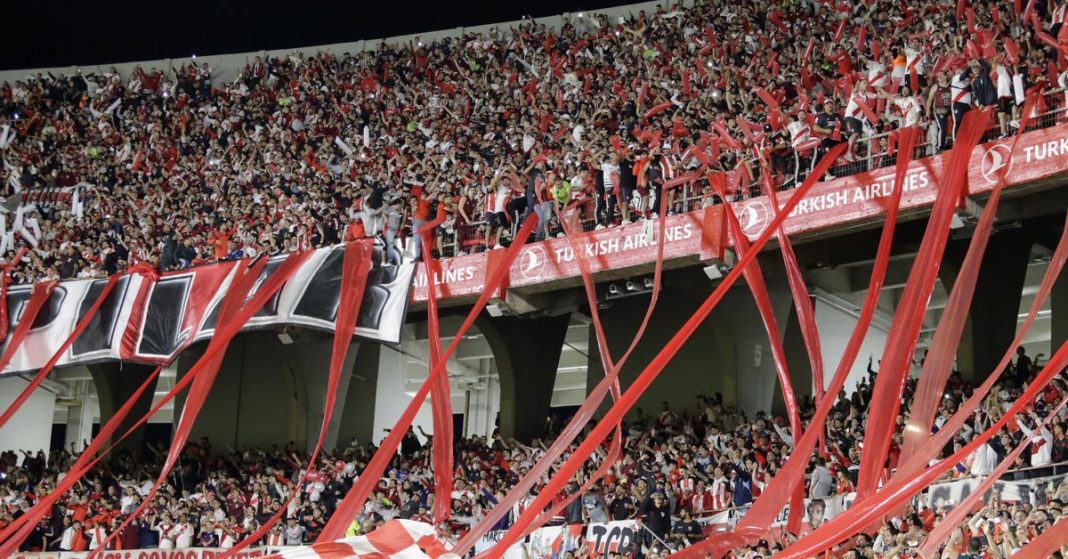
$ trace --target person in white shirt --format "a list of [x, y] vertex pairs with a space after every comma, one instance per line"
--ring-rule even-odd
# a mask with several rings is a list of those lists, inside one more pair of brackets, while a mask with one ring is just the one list
[[861, 134], [870, 134], [871, 126], [865, 114], [863, 107], [870, 107], [869, 101], [874, 96], [868, 89], [868, 81], [860, 80], [854, 86], [846, 107], [845, 116], [843, 123], [848, 136], [849, 152], [852, 153], [854, 144]]
[[900, 118], [902, 127], [909, 127], [919, 125], [922, 117], [922, 104], [911, 92], [910, 88], [906, 85], [902, 85], [897, 95], [884, 91], [879, 91], [879, 97], [890, 100], [891, 106], [897, 109], [901, 114]]
[[59, 545], [59, 551], [72, 551], [75, 535], [80, 528], [80, 523], [76, 522], [72, 523], [69, 516], [64, 518], [64, 522], [65, 528], [62, 533]]
[[[1041, 467], [1048, 466], [1052, 461], [1052, 456], [1053, 436], [1049, 429], [1044, 425], [1039, 429], [1033, 430], [1029, 428], [1021, 420], [1018, 424], [1025, 437], [1029, 438], [1031, 446], [1030, 450], [1032, 467]], [[1039, 417], [1032, 411], [1029, 415], [1033, 419], [1036, 426], [1042, 425]]]
[[107, 538], [108, 534], [103, 525], [103, 522], [98, 522], [88, 531], [89, 540], [88, 549], [92, 550], [100, 548], [104, 545], [104, 540]]
[[1009, 135], [1009, 122], [1014, 111], [1014, 96], [1013, 80], [1008, 68], [1003, 64], [994, 59], [993, 63], [996, 79], [995, 84], [997, 92], [997, 113], [1000, 131], [1003, 137]]
[[955, 138], [965, 115], [971, 108], [972, 103], [971, 88], [971, 68], [966, 68], [960, 72], [954, 74], [950, 82], [950, 89], [953, 124], [953, 137]]
[[186, 515], [180, 515], [178, 524], [174, 528], [174, 549], [186, 549], [192, 547], [195, 528], [190, 524]]

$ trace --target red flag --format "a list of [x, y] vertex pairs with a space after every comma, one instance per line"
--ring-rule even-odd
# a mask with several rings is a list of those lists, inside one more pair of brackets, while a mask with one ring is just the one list
[[1007, 36], [1003, 38], [1003, 46], [1008, 61], [1014, 65], [1019, 63], [1019, 49], [1017, 45], [1011, 37]]
[[844, 18], [839, 24], [833, 36], [832, 41], [835, 42], [839, 41], [844, 30], [846, 24], [846, 20]]
[[756, 93], [766, 104], [770, 109], [779, 109], [779, 102], [770, 94], [762, 87], [756, 89]]
[[967, 28], [969, 32], [974, 34], [976, 30], [975, 27], [975, 15], [974, 10], [970, 5], [965, 10], [965, 15], [967, 24]]

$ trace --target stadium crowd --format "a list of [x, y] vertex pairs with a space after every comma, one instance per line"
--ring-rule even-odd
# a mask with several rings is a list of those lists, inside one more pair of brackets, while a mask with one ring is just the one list
[[506, 245], [517, 220], [534, 211], [540, 220], [535, 239], [561, 233], [552, 207], [577, 203], [589, 228], [609, 226], [657, 215], [661, 195], [672, 212], [720, 200], [703, 179], [679, 191], [662, 192], [664, 181], [696, 168], [726, 173], [730, 199], [757, 194], [765, 172], [775, 187], [789, 187], [824, 148], [846, 141], [852, 148], [832, 173], [843, 175], [892, 162], [895, 127], [920, 123], [929, 131], [923, 154], [950, 146], [955, 122], [973, 106], [996, 106], [998, 135], [1012, 133], [1024, 96], [1065, 86], [1064, 65], [1048, 38], [1059, 37], [1065, 9], [1059, 0], [1030, 1], [1031, 18], [999, 3], [975, 3], [962, 16], [951, 1], [787, 2], [744, 0], [638, 12], [625, 19], [577, 15], [558, 32], [529, 21], [510, 30], [377, 48], [361, 53], [253, 58], [231, 83], [221, 83], [207, 64], [68, 75], [41, 74], [0, 87], [0, 154], [4, 161], [4, 210], [0, 210], [0, 255], [10, 264], [21, 246], [28, 249], [9, 271], [14, 281], [103, 276], [144, 261], [165, 271], [221, 259], [297, 250], [377, 235], [386, 244], [388, 264], [400, 260], [399, 244], [412, 255], [421, 254], [411, 228], [441, 217], [435, 251], [449, 255]]
[[[705, 536], [699, 518], [751, 503], [790, 454], [793, 439], [781, 418], [758, 413], [750, 418], [717, 395], [699, 396], [696, 408], [678, 414], [666, 404], [655, 416], [636, 411], [626, 424], [625, 454], [591, 490], [565, 508], [559, 521], [569, 524], [641, 519], [649, 536], [624, 553], [649, 556], [698, 541]], [[186, 445], [180, 464], [142, 518], [125, 529], [115, 545], [123, 549], [151, 548], [230, 547], [272, 515], [292, 490], [300, 493], [262, 543], [277, 545], [312, 543], [375, 449], [353, 443], [318, 461], [303, 488], [294, 487], [308, 460], [296, 447], [216, 452], [206, 438]], [[945, 477], [987, 476], [1016, 443], [1030, 436], [1032, 442], [1009, 479], [1060, 479], [1017, 503], [993, 499], [947, 542], [947, 549], [962, 554], [981, 537], [982, 550], [994, 557], [1006, 556], [1060, 519], [1068, 500], [1068, 479], [1048, 477], [1054, 464], [1068, 463], [1068, 423], [1063, 412], [1040, 431], [1032, 429], [1068, 392], [1063, 373], [1042, 395], [1027, 418], [1018, 419]], [[97, 468], [62, 499], [23, 544], [23, 550], [93, 550], [147, 492], [165, 452], [154, 450], [143, 457], [127, 453]], [[467, 531], [540, 457], [552, 437], [527, 445], [495, 435], [489, 438], [473, 437], [457, 441], [451, 516], [441, 533], [455, 537]], [[859, 447], [875, 372], [869, 365], [870, 376], [850, 395], [840, 394], [826, 428], [826, 451], [813, 458], [805, 484], [810, 516], [801, 533], [820, 525], [821, 499], [852, 493], [859, 466]], [[349, 532], [368, 531], [391, 517], [432, 521], [434, 485], [428, 434], [409, 431], [392, 465]], [[11, 451], [0, 457], [0, 530], [53, 488], [74, 457], [57, 449], [50, 454], [25, 452], [22, 459]], [[903, 516], [885, 524], [877, 533], [860, 536], [838, 551], [856, 551], [856, 557], [915, 557], [916, 548], [948, 507], [927, 508], [922, 498]], [[956, 448], [1006, 410], [1037, 371], [1029, 358], [1022, 354], [950, 446]], [[935, 428], [962, 404], [972, 390], [955, 372], [948, 385]], [[786, 537], [735, 552], [735, 559], [764, 557], [790, 540]], [[494, 528], [505, 529], [531, 499], [522, 501]], [[806, 420], [815, 412], [811, 400], [801, 410]], [[588, 463], [581, 476], [590, 476], [597, 463]], [[899, 431], [889, 462], [895, 465]], [[559, 498], [579, 489], [574, 481]]]

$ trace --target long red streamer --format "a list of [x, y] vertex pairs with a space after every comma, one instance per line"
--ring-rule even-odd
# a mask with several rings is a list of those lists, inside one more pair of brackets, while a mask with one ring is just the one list
[[940, 461], [913, 477], [906, 479], [896, 476], [871, 498], [855, 501], [850, 509], [829, 521], [776, 556], [777, 559], [805, 559], [824, 551], [839, 542], [851, 537], [912, 497], [964, 459], [1001, 430], [1011, 418], [1027, 407], [1062, 369], [1068, 357], [1068, 341], [1058, 350], [1024, 393], [990, 428], [975, 437], [950, 457]]
[[34, 377], [0, 417], [0, 428], [2, 428], [21, 407], [30, 396], [51, 372], [55, 365], [74, 341], [84, 332], [99, 309], [116, 284], [120, 276], [116, 274], [110, 277], [95, 302], [76, 326], [60, 347], [37, 373]]
[[[710, 553], [719, 558], [730, 548], [754, 541], [766, 535], [766, 528], [782, 510], [790, 494], [789, 488], [804, 479], [805, 472], [822, 431], [823, 425], [834, 403], [834, 398], [826, 398], [818, 403], [816, 413], [808, 425], [817, 427], [808, 429], [794, 447], [786, 463], [770, 481], [761, 494], [738, 524], [733, 534], [716, 535], [674, 554], [671, 559], [688, 559]], [[866, 296], [855, 328], [847, 344], [827, 392], [836, 395], [843, 387], [861, 347], [875, 312], [888, 266], [904, 183], [904, 179], [919, 133], [918, 129], [911, 127], [902, 130], [899, 154], [891, 198], [887, 207], [884, 223]]]
[[[91, 455], [101, 448], [108, 437], [97, 437], [86, 450], [53, 492], [46, 496], [25, 514], [17, 518], [0, 533], [0, 541], [5, 541], [17, 529], [29, 520], [33, 514], [40, 512], [42, 516], [50, 511], [51, 504], [67, 491], [106, 455], [157, 413], [192, 382], [199, 373], [200, 369], [194, 367], [176, 383], [172, 389], [166, 394], [140, 419], [125, 432], [119, 439], [93, 459]], [[269, 296], [268, 294], [256, 305], [251, 302], [230, 323], [229, 330], [216, 330], [216, 336], [235, 335], [246, 322], [256, 313]], [[299, 268], [308, 253], [294, 253], [275, 273], [284, 273], [287, 278]], [[210, 359], [224, 349], [221, 345], [213, 347], [209, 345], [201, 359]], [[266, 287], [276, 291], [278, 287], [271, 287], [269, 282]]]
[[[771, 303], [769, 294], [758, 259], [753, 259], [743, 272], [744, 277], [756, 304], [767, 334], [791, 429], [792, 437], [795, 441], [801, 437], [803, 433], [796, 399], [786, 362], [786, 358], [781, 336]], [[750, 250], [747, 238], [742, 229], [737, 217], [732, 208], [725, 212], [733, 243], [740, 257]], [[800, 512], [804, 503], [803, 485], [798, 481], [790, 491], [793, 495], [790, 519], [787, 524], [799, 524], [801, 520]], [[727, 200], [725, 181], [721, 173], [714, 176], [712, 183], [722, 200]], [[781, 223], [776, 233], [781, 234], [782, 228]], [[764, 176], [768, 177], [768, 170], [764, 169]]]
[[248, 267], [239, 261], [234, 278], [222, 301], [216, 330], [208, 345], [208, 350], [191, 368], [199, 373], [192, 383], [166, 459], [155, 483], [136, 510], [125, 519], [105, 540], [105, 544], [92, 551], [88, 559], [95, 557], [131, 522], [138, 517], [149, 504], [178, 459], [199, 412], [206, 400], [225, 355], [225, 349], [244, 325], [285, 283], [309, 253], [293, 253], [283, 262], [246, 303], [246, 298], [260, 276], [267, 262], [265, 258], [258, 258]]
[[[451, 513], [451, 496], [453, 485], [453, 433], [451, 395], [448, 375], [441, 375], [432, 386], [431, 391], [433, 430], [432, 452], [433, 470], [435, 474], [435, 500], [434, 517], [435, 523], [445, 522]], [[423, 235], [422, 252], [427, 280], [427, 301], [429, 352], [431, 366], [440, 360], [441, 350], [439, 314], [437, 304], [437, 288], [430, 246], [432, 227], [420, 233]]]
[[532, 213], [526, 220], [506, 252], [502, 262], [492, 271], [481, 294], [441, 358], [433, 366], [428, 377], [355, 483], [328, 521], [316, 542], [324, 542], [340, 539], [367, 499], [395, 454], [403, 436], [421, 407], [438, 376], [445, 374], [445, 364], [455, 351], [459, 342], [492, 296], [496, 293], [509, 272], [509, 268], [522, 247], [523, 241], [529, 237], [538, 219]]
[[843, 144], [835, 147], [821, 159], [816, 169], [799, 188], [778, 217], [774, 218], [769, 229], [764, 231], [753, 244], [751, 249], [721, 282], [689, 320], [681, 328], [635, 380], [621, 398], [606, 414], [568, 460], [542, 490], [516, 523], [487, 554], [490, 559], [498, 559], [520, 536], [524, 528], [546, 505], [603, 441], [651, 383], [718, 303], [740, 276], [743, 270], [767, 242], [774, 228], [778, 226], [816, 182], [840, 156], [847, 146]]
[[[948, 541], [950, 533], [961, 524], [974, 507], [1015, 462], [1025, 449], [1030, 447], [1031, 442], [1028, 437], [1024, 437], [1017, 445], [980, 484], [976, 489], [954, 506], [952, 510], [937, 524], [920, 547], [920, 555], [926, 557], [934, 557], [939, 547]], [[1068, 401], [1067, 396], [1036, 428], [1036, 431], [1044, 427], [1055, 418]]]
[[942, 258], [957, 197], [946, 193], [958, 193], [967, 179], [967, 167], [971, 154], [985, 130], [990, 119], [990, 112], [976, 110], [966, 115], [939, 183], [941, 196], [937, 197], [922, 243], [886, 341], [880, 373], [876, 378], [865, 429], [865, 436], [857, 487], [857, 500], [861, 500], [873, 494], [882, 476], [901, 401], [901, 393], [910, 368], [916, 342]]
[[[55, 489], [17, 519], [0, 534], [0, 541], [5, 542], [0, 548], [0, 557], [11, 557], [42, 518], [51, 511], [52, 504], [68, 491], [88, 469], [87, 465], [117, 429], [140, 397], [155, 380], [162, 368], [158, 366], [133, 394], [112, 416], [82, 453], [64, 478], [59, 481]], [[15, 537], [10, 536], [15, 530], [19, 530]]]
[[288, 496], [275, 513], [256, 530], [221, 555], [219, 559], [228, 559], [259, 540], [278, 522], [292, 501], [300, 492], [309, 474], [315, 468], [334, 409], [343, 366], [354, 335], [358, 316], [361, 308], [371, 262], [373, 247], [371, 238], [347, 243], [344, 248], [341, 282], [339, 289], [339, 302], [336, 319], [324, 406], [323, 417], [318, 438], [304, 471]]
[[904, 478], [914, 475], [925, 467], [933, 457], [937, 456], [964, 424], [972, 415], [971, 411], [978, 408], [982, 400], [994, 386], [1029, 330], [1049, 295], [1053, 286], [1068, 260], [1068, 220], [1066, 220], [1060, 239], [1030, 307], [1029, 311], [1014, 340], [1008, 347], [1001, 360], [986, 379], [973, 393], [968, 399], [943, 425], [935, 435], [931, 437], [907, 460], [902, 460], [893, 478]]
[[[900, 461], [907, 461], [930, 436], [930, 430], [955, 358], [975, 289], [982, 261], [994, 223], [1007, 169], [1003, 168], [999, 172], [999, 176], [971, 240], [970, 245], [928, 350], [910, 409], [910, 415], [904, 433]], [[1027, 117], [1023, 116], [1009, 152], [1013, 154], [1027, 123]], [[1029, 115], [1033, 99], [1029, 99], [1024, 108], [1024, 115]]]
[[[50, 298], [52, 293], [59, 282], [54, 280], [35, 284], [31, 296], [22, 313], [18, 323], [11, 335], [0, 359], [0, 371], [4, 370], [28, 333], [40, 311]], [[6, 306], [6, 300], [1, 303]]]
[[26, 251], [26, 247], [22, 247], [11, 261], [2, 267], [2, 276], [0, 276], [0, 339], [6, 338], [8, 333], [8, 311], [6, 302], [7, 300], [7, 290], [11, 280], [10, 274], [12, 269], [20, 262]]

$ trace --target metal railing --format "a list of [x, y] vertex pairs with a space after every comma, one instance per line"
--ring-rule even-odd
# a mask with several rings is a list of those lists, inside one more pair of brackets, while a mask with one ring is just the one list
[[[897, 149], [891, 149], [893, 131], [856, 139], [854, 147], [852, 160], [837, 164], [828, 172], [834, 177], [843, 177], [893, 166], [897, 161]], [[442, 258], [486, 251], [493, 247], [493, 240], [487, 247], [485, 222], [481, 221], [439, 231]], [[685, 184], [674, 194], [669, 207], [672, 213], [685, 213], [723, 202], [714, 192], [705, 178]], [[1030, 119], [1026, 132], [1048, 128], [1068, 121], [1067, 89], [1056, 89], [1043, 94], [1046, 109]], [[928, 119], [923, 128], [923, 140], [914, 147], [913, 159], [920, 159], [941, 153], [935, 121]], [[729, 201], [734, 202], [762, 195], [760, 170], [755, 168], [753, 180], [737, 192]], [[777, 186], [782, 190], [795, 186], [804, 180], [807, 172], [801, 174], [802, 158], [795, 152], [791, 152], [795, 173]], [[584, 231], [593, 231], [598, 224], [592, 202], [582, 210], [581, 222]], [[1004, 135], [996, 121], [983, 135], [981, 142], [993, 141]], [[504, 238], [510, 241], [515, 234], [520, 219], [513, 215], [510, 229]], [[811, 155], [807, 158], [810, 170], [817, 156]], [[559, 233], [559, 228], [550, 226], [550, 237]], [[946, 138], [949, 148], [952, 144], [952, 133]]]

